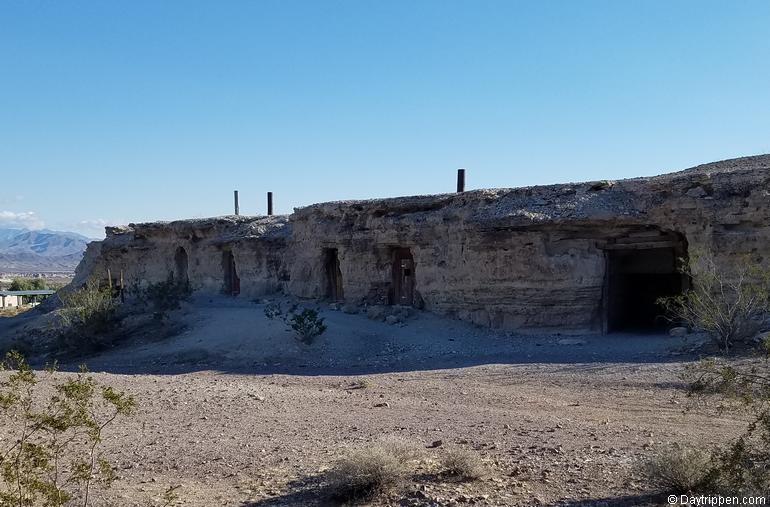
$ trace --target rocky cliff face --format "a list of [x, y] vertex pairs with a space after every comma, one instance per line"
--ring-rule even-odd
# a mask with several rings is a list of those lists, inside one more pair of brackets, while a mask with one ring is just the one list
[[712, 251], [719, 263], [733, 263], [745, 256], [764, 263], [770, 253], [770, 155], [718, 162], [658, 177], [509, 189], [478, 190], [457, 194], [325, 203], [298, 209], [289, 217], [224, 217], [216, 219], [133, 225], [108, 231], [107, 240], [90, 248], [78, 273], [79, 280], [110, 268], [113, 278], [121, 270], [130, 282], [158, 281], [177, 271], [178, 249], [183, 248], [189, 263], [188, 275], [195, 288], [207, 291], [231, 290], [226, 281], [231, 251], [242, 294], [257, 295], [280, 291], [307, 298], [335, 297], [353, 303], [383, 304], [404, 302], [487, 326], [521, 329], [605, 330], [620, 326], [619, 319], [632, 318], [635, 305], [644, 313], [656, 297], [684, 289], [687, 283], [676, 271], [675, 259], [697, 250]]
[[194, 290], [215, 293], [225, 292], [224, 261], [234, 262], [236, 278], [241, 280], [241, 294], [251, 296], [281, 291], [288, 274], [286, 264], [286, 243], [288, 232], [288, 217], [251, 217], [231, 216], [212, 219], [133, 224], [123, 227], [108, 228], [106, 240], [90, 244], [83, 261], [77, 271], [73, 284], [78, 285], [93, 277], [104, 281], [108, 275], [116, 282], [122, 277], [127, 286], [159, 282], [171, 277], [187, 279]]

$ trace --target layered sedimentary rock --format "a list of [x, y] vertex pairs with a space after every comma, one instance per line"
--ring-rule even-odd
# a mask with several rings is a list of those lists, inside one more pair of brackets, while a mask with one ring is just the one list
[[[283, 290], [289, 274], [286, 256], [289, 227], [287, 217], [252, 217], [231, 216], [209, 219], [200, 219], [149, 223], [107, 228], [106, 240], [89, 244], [83, 260], [78, 268], [73, 285], [82, 284], [90, 278], [102, 280], [108, 276], [117, 284], [122, 279], [126, 287], [148, 285], [173, 278], [188, 281], [193, 290], [214, 293], [227, 291], [231, 294], [237, 292], [245, 296], [256, 296]], [[238, 285], [234, 279], [243, 280]], [[224, 283], [228, 277], [229, 287]]]
[[[78, 272], [78, 282], [109, 269], [112, 277], [121, 271], [128, 283], [147, 283], [173, 276], [187, 276], [195, 290], [234, 293], [232, 267], [234, 265], [241, 295], [256, 296], [280, 291], [299, 297], [343, 300], [353, 304], [408, 304], [487, 326], [514, 329], [610, 330], [623, 328], [625, 322], [654, 325], [655, 299], [684, 290], [689, 282], [677, 272], [676, 261], [694, 251], [712, 251], [718, 263], [729, 264], [750, 256], [753, 262], [765, 262], [770, 252], [770, 155], [717, 162], [658, 177], [506, 189], [478, 190], [455, 194], [325, 203], [304, 207], [285, 217], [236, 217], [133, 225], [108, 230], [107, 240], [91, 245]], [[180, 258], [182, 249], [186, 258], [186, 270]]]

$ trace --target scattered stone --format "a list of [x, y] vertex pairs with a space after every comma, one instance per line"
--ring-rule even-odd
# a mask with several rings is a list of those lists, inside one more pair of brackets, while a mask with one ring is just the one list
[[389, 315], [385, 317], [385, 322], [391, 325], [393, 325], [397, 324], [401, 322], [400, 318], [395, 315]]
[[687, 335], [689, 333], [687, 328], [685, 327], [674, 327], [669, 330], [669, 335], [672, 337], [683, 337]]
[[586, 340], [577, 338], [565, 338], [557, 340], [557, 344], [560, 345], [576, 345], [581, 346], [587, 344]]
[[383, 306], [379, 305], [374, 305], [376, 306], [371, 306], [367, 308], [367, 318], [372, 320], [383, 321], [388, 313], [387, 308]]
[[687, 196], [695, 198], [699, 198], [704, 197], [708, 195], [708, 192], [701, 186], [697, 186], [687, 191], [686, 194]]

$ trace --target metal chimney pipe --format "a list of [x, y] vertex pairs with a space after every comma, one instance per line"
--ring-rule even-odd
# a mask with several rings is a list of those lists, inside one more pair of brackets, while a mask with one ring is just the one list
[[238, 190], [234, 190], [234, 213], [236, 216], [239, 215], [239, 195]]
[[267, 215], [272, 217], [273, 213], [273, 193], [271, 192], [267, 192]]

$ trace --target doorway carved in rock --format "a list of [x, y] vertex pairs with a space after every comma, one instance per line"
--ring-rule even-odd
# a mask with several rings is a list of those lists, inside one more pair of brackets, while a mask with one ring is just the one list
[[410, 248], [396, 248], [393, 252], [392, 277], [392, 293], [393, 295], [392, 304], [399, 305], [412, 306], [414, 302], [415, 278], [415, 264]]

